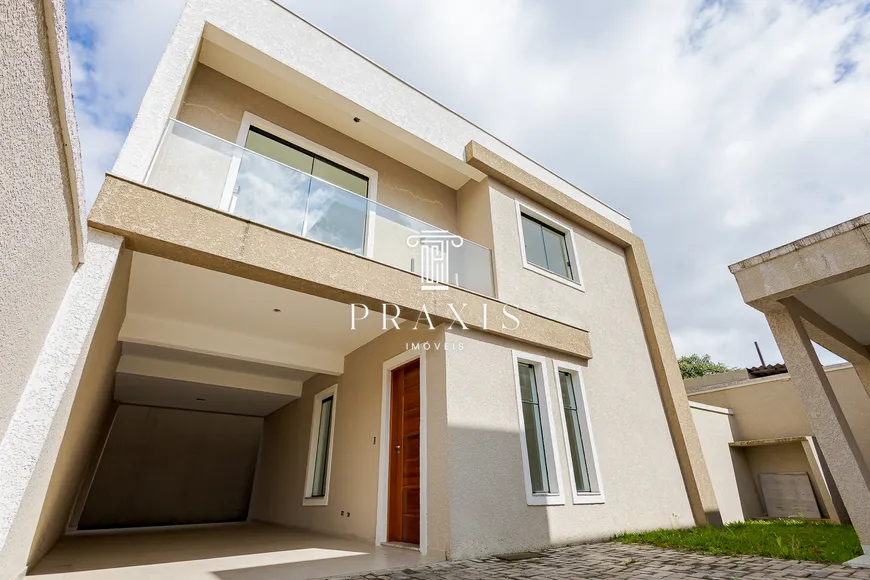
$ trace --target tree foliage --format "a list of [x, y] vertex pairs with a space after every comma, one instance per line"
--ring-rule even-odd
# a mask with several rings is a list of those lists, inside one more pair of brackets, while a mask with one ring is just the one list
[[692, 354], [687, 356], [683, 356], [678, 359], [679, 368], [683, 379], [692, 378], [730, 371], [732, 368], [720, 363], [713, 362], [709, 354], [702, 355]]

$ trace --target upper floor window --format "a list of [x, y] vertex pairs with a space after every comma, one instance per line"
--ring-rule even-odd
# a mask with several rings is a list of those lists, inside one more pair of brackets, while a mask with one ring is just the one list
[[567, 248], [565, 234], [524, 213], [521, 213], [526, 255], [527, 261], [544, 268], [554, 273], [569, 279], [573, 279], [572, 268]]
[[234, 215], [290, 233], [359, 254], [366, 254], [368, 228], [369, 199], [376, 200], [377, 173], [353, 160], [249, 113], [245, 113], [237, 139], [241, 154], [232, 158], [221, 208]]
[[270, 158], [327, 182], [362, 196], [366, 198], [368, 191], [368, 178], [314, 153], [269, 133], [261, 128], [251, 125], [248, 130], [248, 134], [245, 141], [245, 148]]
[[566, 284], [582, 289], [578, 268], [576, 263], [572, 230], [567, 226], [532, 208], [517, 201], [517, 208], [524, 266], [529, 269]]

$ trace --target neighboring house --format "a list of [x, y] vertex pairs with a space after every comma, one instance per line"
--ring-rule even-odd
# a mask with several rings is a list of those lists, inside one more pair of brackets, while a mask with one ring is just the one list
[[[870, 391], [870, 285], [870, 213], [856, 218], [730, 266], [745, 302], [764, 313], [790, 374], [794, 387], [809, 420], [809, 425], [866, 553], [852, 563], [870, 567], [870, 472], [866, 452], [866, 434], [857, 425], [867, 425], [866, 417], [856, 424], [850, 417], [853, 404], [865, 408]], [[842, 400], [819, 361], [813, 342], [851, 363], [864, 392], [857, 391], [849, 400]]]
[[[824, 518], [836, 522], [848, 522], [848, 517], [798, 393], [783, 364], [705, 376], [686, 380], [686, 389], [723, 520], [729, 522], [768, 517]], [[870, 457], [870, 401], [852, 365], [845, 363], [826, 367], [825, 372], [865, 461]]]
[[[82, 379], [69, 389], [57, 384], [57, 397], [76, 392], [72, 406], [58, 406], [53, 424], [66, 426], [62, 442], [52, 440], [34, 423], [27, 436], [41, 442], [35, 459], [12, 453], [3, 468], [14, 485], [3, 490], [6, 509], [32, 532], [26, 564], [56, 571], [265, 552], [256, 565], [287, 565], [292, 560], [335, 560], [334, 566], [384, 567], [428, 559], [462, 558], [603, 539], [617, 532], [718, 522], [718, 509], [643, 245], [621, 215], [269, 0], [192, 0], [186, 7], [152, 79], [134, 124], [89, 216], [88, 274], [70, 286], [80, 297], [75, 319], [97, 330], [57, 349], [85, 348], [87, 358], [56, 370]], [[250, 524], [224, 528], [222, 549], [198, 534], [216, 533], [211, 528], [189, 528], [161, 553], [158, 535], [107, 530], [242, 521]], [[264, 529], [257, 521], [294, 528], [293, 534], [259, 542]], [[27, 496], [40, 498], [24, 517]], [[51, 475], [37, 478], [35, 465], [47, 467]]]

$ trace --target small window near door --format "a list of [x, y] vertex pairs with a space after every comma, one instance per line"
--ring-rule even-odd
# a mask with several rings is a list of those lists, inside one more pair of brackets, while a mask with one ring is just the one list
[[570, 469], [573, 502], [576, 504], [603, 503], [604, 499], [599, 475], [582, 380], [580, 367], [569, 363], [554, 361], [553, 366], [558, 382], [558, 393], [560, 412], [563, 423], [563, 433]]
[[315, 396], [313, 410], [305, 494], [303, 500], [303, 505], [327, 505], [328, 497], [331, 466], [337, 390], [337, 384], [322, 391]]
[[555, 446], [554, 428], [551, 419], [547, 381], [545, 375], [544, 360], [534, 355], [514, 352], [514, 358], [521, 445], [528, 505], [559, 505], [564, 503], [561, 493], [561, 478], [558, 471], [558, 461]]

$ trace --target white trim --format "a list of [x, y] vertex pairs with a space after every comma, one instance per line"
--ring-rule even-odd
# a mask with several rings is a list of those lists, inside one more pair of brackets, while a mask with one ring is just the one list
[[428, 438], [427, 431], [426, 364], [425, 351], [408, 350], [383, 362], [380, 442], [378, 488], [378, 504], [375, 545], [387, 544], [387, 518], [389, 483], [390, 410], [391, 392], [391, 375], [393, 370], [409, 363], [416, 359], [420, 360], [420, 541], [419, 550], [422, 555], [426, 555], [428, 550], [428, 480], [427, 457]]
[[68, 56], [69, 44], [65, 4], [51, 0], [43, 0], [44, 19], [46, 26], [45, 32], [48, 44], [48, 51], [54, 84], [56, 105], [69, 190], [68, 195], [72, 212], [71, 227], [72, 244], [75, 251], [76, 267], [84, 263], [87, 244], [87, 219], [85, 186], [78, 129], [75, 119], [73, 98], [72, 75]]
[[[563, 434], [563, 440], [568, 460], [568, 471], [570, 476], [572, 501], [575, 505], [588, 504], [605, 504], [605, 497], [599, 464], [587, 401], [581, 366], [563, 361], [552, 360], [553, 369]], [[583, 493], [577, 492], [577, 488], [568, 436], [567, 424], [564, 418], [564, 411], [565, 407], [558, 376], [560, 371], [566, 371], [571, 374], [578, 410], [582, 412], [581, 434], [583, 438], [583, 446], [587, 461], [591, 491]]]
[[[564, 505], [565, 501], [562, 492], [562, 478], [553, 417], [546, 359], [536, 355], [512, 350], [513, 371], [515, 380], [515, 393], [518, 416], [518, 424], [523, 462], [524, 482], [527, 502], [530, 506], [553, 505]], [[550, 493], [533, 493], [532, 487], [528, 452], [526, 441], [518, 366], [520, 362], [534, 365], [535, 371], [545, 450], [545, 456]]]
[[[319, 392], [314, 396], [312, 419], [310, 432], [309, 449], [305, 483], [302, 502], [303, 506], [324, 506], [328, 504], [333, 454], [334, 435], [337, 413], [337, 383]], [[313, 484], [316, 455], [317, 440], [320, 428], [321, 408], [323, 400], [331, 396], [333, 399], [331, 413], [329, 440], [327, 452], [327, 460], [324, 493], [324, 497], [311, 497], [309, 494]]]
[[706, 404], [692, 401], [689, 401], [690, 408], [728, 415], [734, 415], [733, 409], [716, 406]]
[[[371, 168], [258, 116], [245, 110], [236, 138], [235, 144], [244, 149], [250, 127], [255, 126], [295, 145], [367, 177], [369, 181], [367, 195], [368, 200], [377, 202], [378, 178], [378, 172]], [[233, 156], [228, 173], [224, 189], [219, 206], [220, 210], [229, 213], [236, 181], [241, 161], [241, 156]], [[368, 204], [367, 213], [364, 252], [365, 257], [373, 257], [375, 216], [375, 204]]]
[[[573, 229], [544, 211], [519, 200], [515, 198], [516, 215], [522, 260], [524, 268], [581, 291], [585, 291], [579, 262], [577, 255]], [[573, 279], [566, 278], [528, 261], [526, 255], [522, 219], [523, 212], [557, 230], [564, 234], [570, 261]]]

